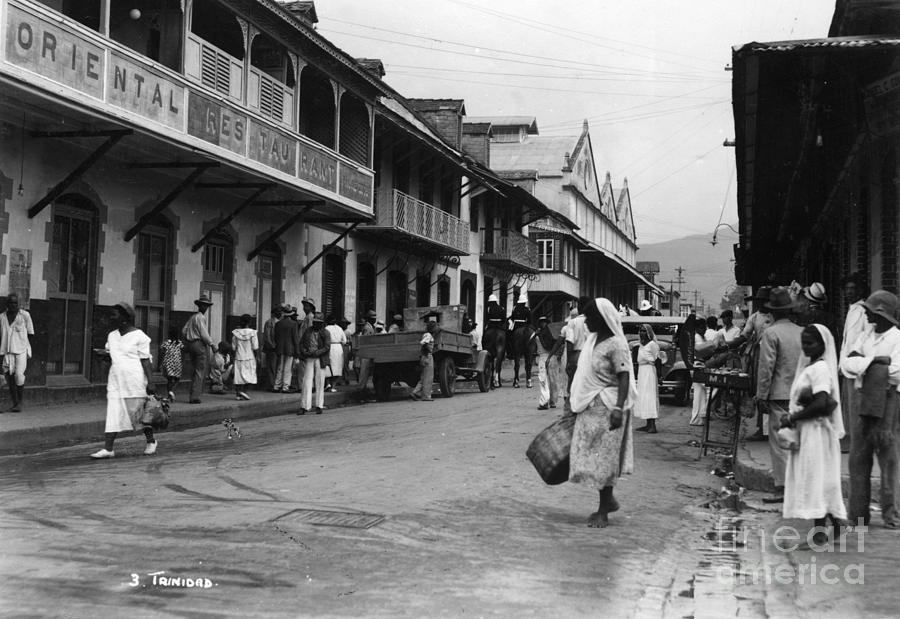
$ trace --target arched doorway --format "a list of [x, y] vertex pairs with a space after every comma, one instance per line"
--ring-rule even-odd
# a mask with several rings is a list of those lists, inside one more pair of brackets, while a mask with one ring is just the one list
[[270, 316], [272, 308], [281, 303], [282, 293], [282, 254], [278, 247], [273, 244], [269, 244], [262, 250], [257, 258], [257, 285], [256, 289], [257, 321], [257, 328], [261, 329]]
[[328, 77], [318, 70], [311, 66], [307, 66], [302, 69], [300, 81], [299, 116], [299, 132], [304, 135], [331, 149], [335, 149], [335, 97], [334, 90]]
[[418, 273], [416, 280], [416, 303], [417, 307], [426, 307], [431, 305], [431, 287], [430, 274], [426, 272], [427, 273]]
[[460, 303], [464, 305], [468, 316], [475, 320], [477, 320], [475, 312], [476, 312], [476, 285], [471, 279], [467, 279], [462, 282], [460, 294]]
[[167, 339], [167, 332], [171, 295], [173, 238], [171, 223], [160, 215], [142, 229], [136, 240], [136, 252], [135, 325], [146, 333], [157, 346]]
[[366, 261], [359, 261], [357, 268], [357, 296], [356, 317], [357, 321], [364, 319], [367, 311], [376, 307], [376, 271], [375, 266], [372, 262]]
[[450, 305], [450, 279], [447, 275], [442, 275], [438, 278], [437, 289], [437, 305]]
[[86, 377], [88, 353], [90, 346], [89, 329], [96, 285], [98, 224], [96, 207], [90, 200], [76, 193], [60, 197], [52, 207], [52, 230], [47, 267], [48, 327], [46, 372], [48, 376], [65, 377]]
[[402, 271], [393, 270], [388, 273], [387, 286], [387, 303], [386, 307], [388, 322], [392, 313], [401, 313], [407, 306], [407, 299], [408, 295], [406, 273]]
[[210, 336], [215, 344], [222, 340], [225, 336], [225, 323], [231, 304], [231, 295], [233, 272], [233, 240], [227, 233], [219, 232], [206, 241], [204, 248], [203, 269], [203, 280], [201, 284], [201, 294], [207, 294], [214, 305], [207, 312], [208, 327]]

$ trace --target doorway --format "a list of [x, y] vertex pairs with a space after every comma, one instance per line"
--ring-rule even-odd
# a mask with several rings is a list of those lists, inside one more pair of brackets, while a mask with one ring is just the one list
[[402, 271], [390, 271], [388, 274], [387, 287], [387, 306], [386, 306], [388, 322], [386, 324], [390, 322], [391, 314], [398, 313], [402, 314], [407, 305], [407, 299], [408, 295], [406, 273]]
[[230, 236], [220, 233], [209, 239], [204, 246], [203, 281], [201, 283], [201, 294], [207, 294], [213, 304], [207, 312], [208, 330], [213, 343], [217, 344], [224, 339], [225, 333], [226, 319], [230, 305], [233, 268], [233, 244]]
[[78, 196], [65, 196], [53, 206], [52, 219], [52, 236], [50, 246], [47, 281], [49, 305], [47, 371], [48, 376], [86, 378], [87, 353], [89, 349], [88, 328], [94, 301], [94, 285], [96, 266], [97, 220], [95, 207], [88, 199]]

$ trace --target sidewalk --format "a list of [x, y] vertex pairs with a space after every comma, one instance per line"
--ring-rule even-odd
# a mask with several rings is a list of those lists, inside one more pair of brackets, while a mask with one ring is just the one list
[[[768, 442], [750, 442], [742, 441], [739, 445], [733, 468], [736, 482], [747, 489], [773, 493], [775, 486], [771, 471], [771, 460]], [[881, 476], [876, 459], [873, 466], [871, 495], [876, 502], [880, 493], [881, 483]], [[846, 498], [849, 492], [849, 479], [848, 454], [842, 454], [842, 491]]]
[[[105, 398], [65, 404], [44, 404], [26, 408], [22, 413], [0, 413], [0, 455], [4, 455], [33, 452], [55, 447], [80, 443], [101, 442], [104, 434], [106, 402]], [[226, 394], [204, 393], [201, 404], [188, 404], [186, 392], [170, 406], [171, 422], [166, 432], [220, 424], [224, 418], [236, 421], [296, 413], [300, 408], [300, 393], [283, 394], [264, 391], [249, 391], [250, 401], [237, 401], [233, 392]], [[338, 393], [325, 393], [325, 408], [329, 409], [358, 402], [355, 398], [356, 385], [338, 387]], [[406, 388], [395, 387], [392, 399], [399, 398], [407, 392]]]

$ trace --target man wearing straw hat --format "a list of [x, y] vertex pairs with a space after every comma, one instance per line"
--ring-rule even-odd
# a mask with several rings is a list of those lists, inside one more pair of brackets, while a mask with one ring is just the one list
[[782, 418], [787, 416], [792, 385], [801, 353], [801, 338], [802, 328], [789, 320], [794, 304], [788, 289], [784, 287], [776, 287], [771, 290], [766, 308], [772, 313], [773, 323], [764, 331], [761, 338], [757, 371], [756, 402], [760, 412], [768, 415], [768, 436], [776, 495], [783, 495], [788, 449], [777, 441], [777, 432], [781, 425]]
[[[744, 346], [743, 356], [745, 368], [751, 379], [751, 388], [750, 395], [754, 396], [755, 392], [759, 354], [759, 344], [763, 333], [773, 322], [772, 317], [765, 305], [769, 299], [771, 287], [767, 286], [760, 286], [752, 296], [745, 297], [745, 301], [752, 300], [754, 312], [749, 316], [740, 335], [729, 344], [729, 348], [736, 349]], [[750, 441], [763, 441], [767, 440], [764, 424], [767, 420], [762, 413], [757, 411], [757, 428], [756, 433], [746, 439]]]
[[200, 397], [207, 374], [208, 360], [214, 345], [208, 331], [208, 324], [206, 314], [208, 310], [213, 304], [206, 294], [202, 294], [194, 303], [197, 307], [197, 311], [189, 319], [182, 330], [183, 339], [187, 342], [188, 354], [193, 368], [193, 372], [189, 398], [189, 403], [196, 404], [201, 402]]
[[[371, 373], [373, 363], [372, 359], [359, 359], [359, 385], [361, 398], [367, 401], [374, 401], [373, 395], [368, 391], [368, 384]], [[365, 320], [362, 324], [359, 333], [362, 336], [373, 335], [376, 333], [375, 328], [375, 323], [377, 319], [377, 313], [373, 308], [367, 311]]]
[[297, 310], [287, 303], [282, 309], [280, 320], [274, 325], [274, 332], [276, 363], [276, 377], [272, 391], [285, 393], [290, 392], [292, 372], [294, 361], [299, 355], [299, 331], [298, 324], [295, 318]]
[[881, 490], [880, 503], [884, 525], [889, 528], [900, 528], [895, 494], [897, 483], [898, 462], [897, 443], [897, 426], [900, 415], [900, 325], [897, 318], [898, 298], [888, 291], [878, 290], [870, 295], [863, 304], [867, 319], [873, 326], [872, 330], [861, 334], [841, 363], [841, 372], [848, 378], [856, 381], [851, 393], [850, 444], [849, 468], [850, 484], [848, 516], [854, 525], [861, 517], [867, 525], [870, 518], [871, 473], [873, 466], [873, 457], [877, 455], [881, 476]]

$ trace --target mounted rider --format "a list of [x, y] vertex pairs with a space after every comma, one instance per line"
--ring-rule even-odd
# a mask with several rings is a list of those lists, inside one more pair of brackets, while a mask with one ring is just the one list
[[[525, 346], [529, 346], [531, 339], [535, 338], [535, 332], [532, 322], [531, 310], [527, 306], [528, 300], [527, 295], [523, 290], [520, 295], [512, 312], [509, 318], [513, 325], [511, 332], [513, 336], [510, 346], [513, 350], [516, 359], [521, 355], [525, 355], [525, 350], [515, 350], [513, 344], [516, 340], [515, 333], [521, 329], [531, 329], [531, 335], [525, 341]], [[531, 389], [532, 383], [529, 365], [526, 360], [526, 387]], [[515, 376], [513, 383], [514, 388], [518, 386], [518, 376]]]
[[497, 328], [505, 329], [507, 320], [505, 311], [499, 304], [498, 298], [495, 294], [491, 294], [488, 299], [487, 316], [486, 329]]

